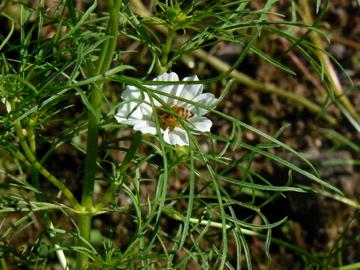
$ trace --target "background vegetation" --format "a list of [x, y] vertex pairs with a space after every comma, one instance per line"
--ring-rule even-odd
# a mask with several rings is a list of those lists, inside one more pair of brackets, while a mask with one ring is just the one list
[[[1, 110], [0, 241], [2, 269], [241, 269], [355, 269], [360, 267], [358, 210], [359, 190], [359, 118], [360, 99], [357, 93], [359, 74], [359, 2], [352, 1], [156, 1], [149, 3], [138, 1], [23, 1], [7, 0], [0, 4]], [[214, 122], [211, 134], [196, 135], [190, 148], [181, 149], [164, 143], [156, 137], [135, 133], [130, 126], [119, 125], [114, 118], [125, 85], [134, 85], [140, 88], [158, 75], [173, 70], [181, 78], [197, 74], [206, 91], [215, 94], [220, 100], [207, 116]]]

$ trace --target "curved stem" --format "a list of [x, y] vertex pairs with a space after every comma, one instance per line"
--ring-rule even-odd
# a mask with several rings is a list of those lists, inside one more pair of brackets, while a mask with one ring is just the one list
[[[21, 121], [18, 121], [15, 125], [15, 129], [20, 142], [20, 144], [25, 154], [25, 155], [33, 168], [35, 170], [41, 174], [59, 189], [70, 202], [72, 206], [75, 210], [80, 211], [81, 207], [71, 191], [60, 181], [47, 170], [43, 167], [41, 163], [37, 160], [28, 144], [22, 131]], [[12, 108], [15, 112], [14, 104], [12, 104], [13, 108]]]
[[[55, 233], [51, 232], [48, 234], [53, 245], [56, 249], [58, 249], [56, 252], [58, 259], [61, 265], [64, 270], [69, 270], [69, 267], [67, 265], [67, 261], [63, 250], [62, 250], [60, 244], [59, 246], [60, 241], [58, 237]], [[26, 131], [28, 131], [28, 135], [27, 135], [29, 143], [29, 147], [33, 154], [36, 159], [36, 146], [35, 135], [32, 128], [31, 128]], [[39, 177], [39, 171], [33, 168], [33, 166], [30, 166], [31, 173], [32, 177], [33, 184], [35, 188], [41, 191], [41, 187]], [[41, 210], [40, 212], [43, 219], [45, 223], [46, 228], [49, 229], [53, 229], [54, 227], [51, 220], [47, 210]], [[36, 199], [39, 202], [45, 202], [45, 198], [43, 194], [44, 193], [35, 193]]]

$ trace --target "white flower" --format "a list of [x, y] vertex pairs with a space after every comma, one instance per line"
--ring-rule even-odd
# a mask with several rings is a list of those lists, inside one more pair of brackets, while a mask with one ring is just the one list
[[[120, 124], [132, 125], [134, 129], [146, 133], [156, 135], [159, 129], [163, 135], [164, 141], [169, 144], [182, 146], [189, 145], [189, 141], [188, 134], [178, 119], [181, 117], [186, 125], [190, 128], [192, 133], [196, 134], [196, 131], [205, 132], [209, 132], [213, 123], [207, 118], [203, 116], [208, 110], [182, 100], [155, 93], [153, 94], [157, 96], [172, 109], [171, 112], [167, 106], [162, 106], [160, 102], [153, 97], [155, 108], [150, 105], [150, 99], [147, 93], [134, 86], [128, 85], [122, 94], [122, 100], [132, 100], [121, 104], [115, 117]], [[203, 89], [203, 84], [176, 84], [172, 85], [146, 85], [145, 87], [159, 91], [200, 104], [207, 106], [212, 106], [217, 100], [212, 93], [202, 93]], [[154, 79], [154, 81], [179, 81], [178, 74], [173, 73], [165, 73]], [[187, 77], [182, 81], [198, 81], [196, 74], [194, 77]], [[155, 114], [158, 118], [159, 128], [156, 127]]]

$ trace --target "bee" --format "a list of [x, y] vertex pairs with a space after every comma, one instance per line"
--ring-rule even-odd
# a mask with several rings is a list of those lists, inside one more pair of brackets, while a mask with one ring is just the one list
[[189, 118], [193, 117], [193, 113], [188, 109], [175, 105], [171, 106], [171, 107], [175, 112], [177, 114], [181, 117], [185, 119], [189, 119]]
[[[176, 117], [172, 114], [168, 112], [161, 110], [157, 110], [158, 117], [160, 125], [162, 129], [167, 129], [165, 128], [173, 129], [178, 126], [180, 125], [180, 123]], [[193, 117], [193, 113], [188, 109], [175, 105], [170, 106], [174, 111], [175, 113], [181, 117], [186, 120], [192, 117]]]

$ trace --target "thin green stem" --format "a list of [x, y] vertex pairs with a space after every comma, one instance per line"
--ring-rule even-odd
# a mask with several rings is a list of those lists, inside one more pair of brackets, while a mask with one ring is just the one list
[[347, 270], [360, 269], [360, 262], [356, 263], [344, 266], [334, 267], [329, 268], [329, 269], [334, 270]]
[[[29, 146], [26, 140], [22, 130], [21, 121], [18, 121], [15, 125], [15, 130], [20, 142], [20, 144], [24, 152], [27, 159], [30, 163], [33, 169], [41, 174], [59, 189], [70, 202], [73, 208], [78, 211], [81, 210], [81, 207], [71, 191], [61, 182], [55, 177], [47, 170], [43, 167], [41, 163], [37, 160]], [[12, 110], [15, 111], [15, 106], [13, 102], [12, 105]]]
[[[91, 86], [90, 93], [90, 103], [93, 108], [89, 113], [88, 119], [89, 121], [88, 131], [87, 150], [85, 161], [85, 165], [84, 180], [81, 204], [85, 212], [79, 216], [78, 224], [81, 237], [89, 242], [90, 238], [91, 220], [94, 214], [96, 214], [93, 207], [93, 199], [95, 182], [95, 178], [98, 147], [99, 127], [101, 116], [101, 108], [103, 85], [104, 81], [97, 81]], [[115, 49], [117, 43], [119, 12], [122, 1], [120, 0], [107, 0], [110, 17], [106, 33], [106, 35], [111, 37], [102, 44], [98, 62], [95, 71], [95, 76], [106, 72], [110, 67], [113, 57]], [[89, 257], [81, 252], [77, 252], [76, 269], [78, 270], [86, 269]], [[77, 244], [82, 247], [86, 247], [86, 243], [79, 239]], [[91, 66], [88, 68], [92, 70]]]
[[2, 268], [0, 269], [7, 270], [8, 270], [5, 258], [3, 257], [3, 253], [0, 253], [1, 257], [1, 264]]
[[[68, 269], [66, 258], [64, 254], [64, 251], [60, 249], [60, 247], [59, 243], [60, 243], [59, 239], [55, 233], [51, 232], [50, 231], [49, 236], [51, 241], [54, 247], [58, 249], [56, 252], [59, 261], [62, 266], [63, 269], [68, 270], [69, 268]], [[35, 135], [32, 128], [31, 128], [27, 130], [28, 134], [27, 135], [29, 143], [29, 147], [33, 154], [36, 159], [36, 144]], [[39, 177], [39, 171], [33, 168], [33, 166], [30, 166], [31, 174], [32, 178], [33, 186], [40, 191], [41, 191], [41, 187]], [[49, 229], [53, 229], [53, 225], [47, 210], [41, 210], [40, 212], [45, 224], [46, 228]], [[35, 193], [36, 200], [39, 202], [45, 202], [45, 198], [43, 194], [44, 193], [37, 193], [39, 192]]]
[[171, 48], [171, 46], [175, 33], [176, 32], [172, 29], [168, 29], [168, 31], [166, 41], [164, 46], [163, 49], [161, 61], [161, 66], [159, 69], [159, 74], [157, 75], [160, 75], [166, 72], [168, 68], [168, 61]]
[[[101, 115], [101, 109], [103, 81], [97, 81], [92, 86], [90, 92], [90, 102], [94, 110], [89, 112], [89, 122], [87, 146], [87, 152], [85, 160], [85, 164], [84, 187], [82, 195], [82, 204], [90, 213], [93, 209], [92, 208], [94, 185], [95, 181], [96, 163], [98, 148], [99, 126]], [[108, 0], [108, 4], [110, 15], [110, 19], [106, 33], [106, 35], [111, 36], [112, 38], [104, 42], [99, 58], [99, 62], [96, 71], [96, 75], [104, 73], [108, 70], [112, 61], [117, 39], [118, 31], [118, 22], [120, 5], [122, 1], [120, 0]]]
[[30, 149], [35, 157], [36, 157], [36, 146], [35, 135], [32, 128], [28, 129], [27, 130], [27, 135], [29, 143], [29, 145]]

